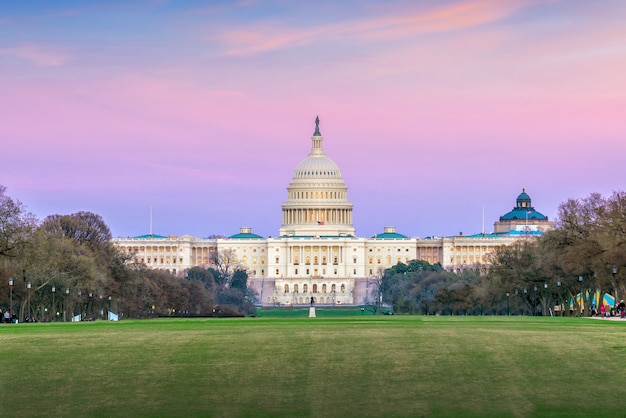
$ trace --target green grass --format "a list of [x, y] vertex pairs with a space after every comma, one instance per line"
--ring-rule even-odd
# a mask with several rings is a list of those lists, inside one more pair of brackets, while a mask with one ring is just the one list
[[367, 316], [322, 317], [322, 309], [317, 310], [318, 318], [274, 318], [269, 314], [255, 318], [219, 319], [162, 319], [141, 321], [0, 325], [0, 416], [101, 417], [183, 416], [222, 417], [380, 417], [482, 416], [501, 417], [621, 417], [626, 411], [626, 322], [579, 318]]

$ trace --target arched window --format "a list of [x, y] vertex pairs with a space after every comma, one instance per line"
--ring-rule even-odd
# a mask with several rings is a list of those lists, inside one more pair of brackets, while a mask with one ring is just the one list
[[317, 265], [318, 263], [318, 256], [314, 256], [314, 264]]
[[337, 285], [333, 284], [331, 286], [331, 292], [335, 292], [336, 290], [336, 286]]
[[318, 288], [317, 284], [313, 284], [313, 293], [317, 293], [318, 292]]
[[285, 294], [289, 293], [289, 286], [290, 285], [286, 284], [284, 286], [284, 292]]
[[326, 293], [327, 292], [327, 288], [326, 284], [323, 284], [322, 287], [322, 293]]
[[305, 284], [303, 286], [303, 293], [307, 293], [308, 291], [308, 286], [309, 285]]
[[344, 293], [345, 291], [345, 286], [343, 283], [341, 286], [341, 292]]
[[299, 292], [298, 288], [298, 284], [294, 284], [294, 293], [298, 293]]

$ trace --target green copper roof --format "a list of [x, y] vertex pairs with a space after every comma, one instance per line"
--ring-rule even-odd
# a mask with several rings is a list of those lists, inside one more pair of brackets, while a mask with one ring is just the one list
[[393, 232], [393, 233], [386, 232], [386, 233], [377, 234], [372, 237], [372, 238], [377, 239], [407, 239], [408, 237], [402, 234], [397, 233]]
[[141, 239], [165, 239], [169, 237], [165, 236], [151, 234], [144, 234], [146, 235], [142, 235], [134, 237], [132, 238]]
[[239, 233], [229, 237], [229, 239], [262, 239], [263, 237], [259, 235], [251, 233]]
[[521, 201], [525, 201], [530, 202], [531, 200], [530, 196], [524, 191], [524, 188], [523, 191], [520, 195], [519, 194], [516, 200], [519, 202]]
[[525, 208], [520, 208], [518, 207], [500, 217], [500, 221], [511, 220], [548, 220], [547, 216], [544, 215], [538, 212], [531, 207]]
[[516, 205], [513, 210], [500, 217], [500, 221], [515, 220], [549, 220], [546, 216], [536, 211], [532, 206], [532, 202], [530, 197], [525, 191], [525, 189], [523, 189], [521, 194], [519, 194], [516, 200]]

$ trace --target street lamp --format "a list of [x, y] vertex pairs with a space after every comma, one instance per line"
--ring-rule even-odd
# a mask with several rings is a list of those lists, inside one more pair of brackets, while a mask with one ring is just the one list
[[547, 316], [549, 308], [548, 297], [548, 284], [546, 283], [544, 283], [544, 297], [545, 309], [544, 316]]
[[67, 318], [69, 301], [69, 287], [66, 287], [65, 293], [66, 295], [64, 309], [64, 313], [63, 318], [64, 322], [67, 322]]
[[582, 316], [584, 311], [583, 312], [584, 308], [583, 289], [583, 277], [584, 276], [580, 275], [578, 276], [578, 280], [580, 284], [580, 294], [579, 311], [579, 315]]
[[538, 286], [534, 285], [534, 292], [533, 309], [533, 316], [536, 316], [537, 311], [536, 307], [537, 297], [537, 287]]
[[88, 315], [88, 320], [91, 320], [93, 317], [92, 310], [93, 312], [93, 304], [92, 300], [93, 292], [91, 291], [89, 291], [88, 296], [89, 296], [89, 300], [86, 314]]
[[528, 303], [528, 291], [525, 287], [523, 291], [524, 295], [524, 308]]
[[31, 303], [31, 281], [27, 282], [28, 296], [28, 317], [27, 322], [32, 322]]
[[563, 307], [561, 303], [560, 290], [561, 283], [560, 280], [557, 280], [558, 297], [558, 301], [560, 316], [563, 316]]
[[[81, 289], [78, 289], [77, 293], [78, 295], [78, 302], [79, 310], [78, 314], [80, 319], [78, 320], [82, 320], [83, 314], [84, 306], [82, 303], [82, 293]], [[75, 313], [75, 309], [73, 309], [72, 312], [72, 320], [74, 320]]]
[[56, 316], [55, 301], [55, 297], [56, 289], [54, 285], [52, 285], [52, 290], [51, 288], [53, 300], [52, 305], [52, 309], [53, 321], [57, 322], [56, 321]]
[[616, 265], [613, 265], [612, 268], [613, 283], [615, 287], [613, 296], [617, 299], [617, 291], [616, 281], [617, 269]]
[[10, 320], [12, 320], [13, 310], [13, 300], [12, 296], [13, 282], [13, 278], [11, 277], [9, 278], [10, 296]]

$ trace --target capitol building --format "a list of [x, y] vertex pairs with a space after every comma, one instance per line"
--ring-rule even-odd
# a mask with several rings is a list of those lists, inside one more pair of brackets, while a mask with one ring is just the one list
[[211, 267], [219, 256], [235, 268], [245, 269], [248, 273], [250, 287], [256, 292], [259, 304], [283, 306], [309, 304], [312, 297], [316, 304], [341, 305], [356, 305], [373, 302], [377, 291], [377, 282], [384, 270], [400, 262], [407, 264], [412, 260], [423, 260], [432, 264], [439, 263], [446, 269], [455, 270], [489, 263], [488, 255], [501, 247], [508, 246], [521, 239], [530, 239], [552, 229], [552, 222], [532, 207], [530, 196], [524, 191], [517, 197], [514, 208], [494, 223], [494, 233], [422, 238], [404, 236], [391, 226], [384, 227], [383, 232], [372, 237], [356, 237], [352, 214], [353, 206], [348, 197], [348, 189], [338, 165], [325, 154], [317, 117], [309, 154], [296, 167], [287, 189], [287, 199], [282, 205], [282, 223], [278, 236], [266, 238], [253, 233], [252, 228], [242, 227], [238, 233], [227, 238], [200, 238], [188, 235], [180, 236], [162, 236], [150, 234], [131, 238], [116, 238], [112, 241], [121, 251], [132, 256], [133, 260], [153, 269], [163, 269], [178, 275], [195, 266]]

